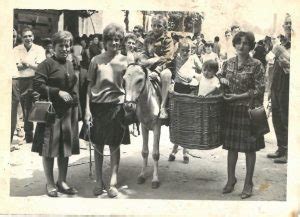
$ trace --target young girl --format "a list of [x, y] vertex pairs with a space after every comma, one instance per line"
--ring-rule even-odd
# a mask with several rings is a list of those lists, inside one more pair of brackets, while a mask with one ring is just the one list
[[[201, 63], [197, 55], [191, 55], [192, 42], [189, 38], [185, 38], [179, 41], [179, 55], [167, 66], [171, 71], [175, 81], [174, 90], [175, 92], [189, 94], [194, 94], [197, 90], [198, 83], [197, 79], [199, 76], [196, 71], [201, 69]], [[178, 150], [178, 144], [174, 144], [172, 152], [169, 156], [169, 161], [175, 161], [175, 155]], [[183, 150], [183, 157], [184, 163], [189, 163], [189, 157], [187, 156], [187, 152], [185, 148]]]
[[220, 89], [220, 84], [219, 79], [215, 76], [218, 71], [219, 67], [218, 64], [219, 63], [214, 60], [209, 60], [203, 63], [203, 73], [198, 76], [199, 87], [198, 92], [198, 96], [207, 97], [205, 96], [212, 95], [214, 92], [215, 94], [219, 87]]
[[103, 154], [104, 145], [109, 145], [111, 160], [111, 170], [110, 187], [107, 192], [109, 197], [117, 197], [118, 191], [116, 187], [117, 183], [117, 176], [120, 159], [120, 144], [129, 144], [129, 129], [122, 124], [122, 122], [124, 115], [123, 105], [124, 101], [123, 76], [125, 70], [127, 66], [127, 58], [120, 53], [121, 43], [124, 38], [124, 32], [121, 26], [114, 24], [110, 24], [103, 30], [103, 39], [106, 50], [105, 52], [94, 57], [91, 62], [88, 72], [87, 80], [89, 81], [87, 97], [85, 120], [88, 124], [92, 120], [91, 135], [91, 139], [95, 146], [94, 157], [95, 155], [95, 163], [96, 185], [93, 192], [95, 196], [103, 194], [104, 183], [102, 181], [102, 176]]
[[206, 62], [208, 60], [214, 60], [218, 62], [219, 62], [219, 59], [217, 54], [213, 52], [213, 42], [209, 41], [208, 42], [207, 41], [205, 45], [204, 49], [205, 47], [205, 52], [201, 57], [201, 59], [200, 59], [202, 63]]

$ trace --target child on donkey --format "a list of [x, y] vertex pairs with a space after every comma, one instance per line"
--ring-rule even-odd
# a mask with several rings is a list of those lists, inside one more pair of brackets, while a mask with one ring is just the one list
[[[175, 82], [174, 87], [174, 91], [180, 93], [197, 95], [198, 79], [200, 75], [196, 72], [201, 70], [202, 65], [197, 55], [192, 55], [191, 51], [193, 44], [191, 40], [186, 38], [180, 40], [178, 50], [179, 48], [179, 55], [172, 61], [167, 66], [167, 70], [171, 71]], [[178, 144], [174, 144], [172, 152], [169, 156], [169, 161], [175, 161], [175, 155], [178, 151]], [[183, 150], [183, 162], [187, 164], [189, 161], [189, 157], [187, 156], [187, 152], [185, 148]]]

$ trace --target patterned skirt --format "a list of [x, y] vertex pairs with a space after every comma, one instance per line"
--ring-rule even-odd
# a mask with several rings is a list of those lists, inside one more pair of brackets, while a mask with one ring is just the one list
[[244, 153], [250, 152], [257, 151], [265, 147], [264, 138], [263, 136], [257, 137], [253, 136], [251, 133], [250, 121], [248, 111], [248, 106], [242, 105], [226, 104], [224, 105], [223, 122], [223, 130], [222, 134], [223, 140], [223, 148], [227, 150], [231, 150], [241, 152], [246, 152]]
[[118, 146], [121, 144], [130, 144], [130, 139], [129, 130], [128, 126], [123, 124], [124, 118], [125, 113], [122, 104], [100, 103], [90, 103], [90, 107], [93, 121], [92, 120], [91, 135], [91, 140], [94, 144], [99, 145], [109, 145]]

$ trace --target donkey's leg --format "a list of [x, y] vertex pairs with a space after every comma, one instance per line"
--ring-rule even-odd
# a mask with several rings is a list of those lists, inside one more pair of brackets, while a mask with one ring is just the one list
[[149, 130], [147, 129], [142, 125], [142, 130], [143, 144], [143, 148], [141, 153], [143, 158], [143, 164], [141, 172], [138, 177], [138, 181], [137, 179], [138, 184], [143, 184], [145, 181], [145, 171], [147, 166], [148, 160], [149, 151], [148, 144]]
[[153, 132], [154, 136], [153, 145], [153, 151], [152, 155], [154, 162], [154, 167], [152, 183], [152, 188], [154, 188], [154, 189], [159, 187], [158, 169], [158, 162], [160, 155], [159, 150], [159, 146], [160, 138], [161, 128], [160, 121], [159, 121], [154, 128]]
[[115, 145], [110, 145], [109, 148], [110, 148], [110, 152], [111, 156], [110, 155], [111, 167], [111, 172], [110, 187], [108, 190], [108, 196], [112, 198], [117, 196], [118, 195], [118, 191], [116, 187], [117, 183], [117, 178], [119, 166], [120, 160], [120, 150], [119, 146]]

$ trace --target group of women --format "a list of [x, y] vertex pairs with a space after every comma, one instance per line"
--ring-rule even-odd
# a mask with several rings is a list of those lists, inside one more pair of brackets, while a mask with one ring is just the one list
[[[77, 193], [76, 189], [67, 182], [68, 161], [70, 156], [74, 154], [79, 154], [78, 121], [78, 107], [80, 99], [76, 85], [78, 81], [71, 63], [67, 58], [72, 47], [73, 37], [68, 31], [61, 31], [54, 34], [52, 38], [54, 49], [54, 56], [48, 58], [38, 66], [34, 80], [34, 90], [40, 93], [41, 97], [46, 99], [50, 97], [56, 112], [55, 124], [50, 125], [37, 123], [32, 150], [39, 153], [42, 157], [46, 181], [46, 191], [49, 197], [57, 197], [59, 192], [72, 195]], [[91, 140], [95, 145], [96, 185], [93, 192], [95, 196], [103, 193], [104, 185], [102, 179], [103, 149], [104, 145], [109, 145], [111, 156], [111, 177], [109, 187], [107, 191], [110, 197], [117, 197], [117, 175], [120, 159], [120, 144], [126, 144], [130, 143], [128, 127], [123, 122], [124, 112], [123, 107], [124, 99], [123, 76], [128, 64], [134, 60], [134, 44], [136, 39], [132, 34], [125, 38], [126, 53], [121, 54], [121, 50], [124, 39], [124, 30], [120, 25], [110, 24], [103, 30], [103, 43], [105, 52], [94, 57], [91, 62], [87, 74], [88, 86], [87, 90], [84, 121], [92, 124]], [[257, 151], [264, 148], [264, 136], [254, 137], [251, 133], [248, 112], [249, 99], [254, 98], [255, 105], [262, 105], [264, 92], [264, 69], [260, 61], [254, 59], [248, 54], [255, 47], [255, 39], [253, 33], [241, 31], [234, 36], [232, 43], [236, 50], [236, 56], [226, 61], [223, 66], [219, 77], [222, 84], [227, 86], [228, 92], [224, 95], [226, 116], [224, 122], [224, 149], [228, 150], [228, 160], [227, 164], [228, 174], [228, 179], [222, 193], [231, 193], [237, 180], [235, 170], [239, 151], [246, 154], [246, 167], [247, 171], [244, 186], [241, 196], [242, 200], [252, 195], [254, 169]], [[55, 183], [53, 172], [54, 158], [57, 158], [58, 168], [58, 179]]]

